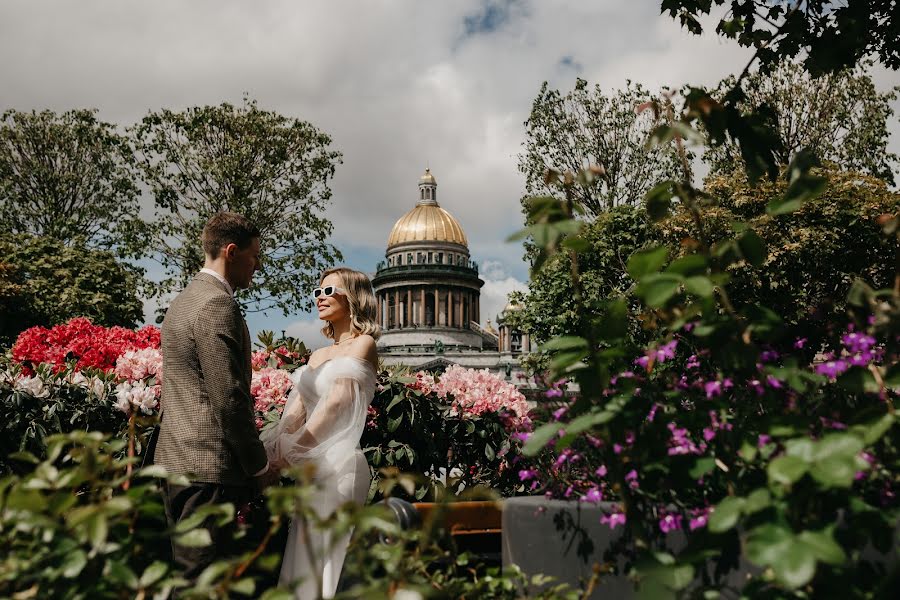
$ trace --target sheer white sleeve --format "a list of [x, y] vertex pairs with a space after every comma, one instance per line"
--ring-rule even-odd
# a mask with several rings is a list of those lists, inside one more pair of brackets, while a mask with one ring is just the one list
[[281, 419], [270, 435], [265, 436], [264, 441], [269, 459], [276, 467], [294, 466], [309, 461], [315, 461], [322, 477], [352, 456], [359, 443], [365, 425], [368, 406], [372, 398], [374, 377], [369, 368], [364, 370], [360, 364], [344, 362], [330, 367], [329, 372], [320, 374], [316, 387], [322, 394], [315, 403], [303, 397], [298, 378], [287, 402]]

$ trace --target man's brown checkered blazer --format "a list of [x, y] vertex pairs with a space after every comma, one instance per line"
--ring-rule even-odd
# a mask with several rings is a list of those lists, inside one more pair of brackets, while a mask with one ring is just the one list
[[264, 448], [258, 437], [250, 392], [251, 370], [251, 346], [249, 333], [239, 307], [220, 281], [208, 274], [200, 273], [171, 303], [162, 325], [163, 376], [161, 401], [162, 419], [154, 462], [165, 467], [171, 473], [186, 474], [191, 481], [238, 485], [250, 484], [254, 474], [263, 469], [267, 460]]

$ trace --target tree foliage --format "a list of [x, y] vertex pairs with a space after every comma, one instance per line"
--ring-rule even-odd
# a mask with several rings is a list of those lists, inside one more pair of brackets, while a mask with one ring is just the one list
[[8, 110], [0, 118], [0, 231], [48, 236], [65, 242], [82, 237], [90, 246], [109, 248], [117, 244], [120, 225], [134, 218], [138, 210], [138, 192], [131, 169], [132, 154], [125, 140], [111, 124], [98, 120], [94, 110], [74, 110], [59, 114], [50, 111], [24, 112]]
[[3, 234], [0, 238], [0, 337], [0, 344], [9, 345], [19, 332], [36, 325], [47, 326], [65, 322], [76, 316], [87, 317], [97, 324], [109, 326], [116, 325], [131, 327], [143, 319], [143, 306], [138, 297], [139, 274], [117, 261], [112, 252], [88, 248], [82, 244], [67, 245], [49, 237]]
[[558, 188], [544, 179], [548, 170], [576, 172], [592, 165], [600, 167], [591, 182], [578, 190], [579, 204], [591, 218], [614, 206], [638, 204], [656, 180], [673, 177], [678, 171], [678, 159], [670, 147], [648, 147], [647, 143], [652, 129], [659, 123], [652, 110], [639, 112], [635, 109], [643, 104], [662, 100], [653, 96], [639, 84], [628, 82], [626, 88], [606, 94], [598, 84], [591, 88], [585, 80], [578, 79], [575, 88], [565, 94], [550, 88], [545, 81], [534, 103], [526, 125], [525, 152], [519, 156], [519, 170], [525, 177], [527, 195], [558, 195]]
[[717, 22], [716, 31], [719, 35], [735, 40], [742, 46], [755, 48], [762, 70], [774, 68], [782, 59], [803, 56], [803, 67], [814, 76], [851, 67], [867, 56], [876, 56], [887, 68], [900, 69], [900, 24], [897, 20], [897, 0], [850, 0], [838, 3], [828, 0], [792, 0], [788, 2], [763, 2], [759, 0], [661, 0], [661, 12], [678, 19], [691, 33], [699, 35], [704, 32], [700, 19], [712, 13], [714, 7], [729, 6], [728, 10]]
[[275, 307], [285, 312], [308, 307], [306, 290], [315, 282], [319, 272], [342, 258], [336, 249], [324, 241], [332, 230], [330, 222], [322, 215], [332, 194], [328, 183], [341, 159], [340, 153], [330, 148], [331, 138], [307, 122], [260, 109], [254, 101], [246, 99], [243, 105], [198, 106], [179, 112], [164, 110], [149, 114], [132, 131], [140, 172], [155, 199], [155, 217], [130, 232], [128, 238], [134, 255], [148, 255], [163, 265], [166, 275], [156, 291], [162, 294], [184, 286], [204, 262], [199, 238], [205, 221], [216, 211], [227, 210], [246, 215], [260, 228], [264, 266], [242, 301], [260, 311]]
[[[855, 278], [861, 278], [878, 288], [892, 286], [896, 240], [882, 236], [879, 217], [900, 211], [900, 194], [890, 190], [882, 179], [832, 168], [821, 171], [829, 183], [825, 191], [791, 215], [768, 215], [766, 205], [786, 192], [785, 181], [750, 184], [741, 170], [709, 177], [705, 190], [711, 204], [704, 212], [703, 233], [712, 246], [726, 243], [734, 237], [733, 222], [746, 222], [757, 233], [768, 252], [768, 259], [756, 266], [743, 259], [729, 267], [731, 299], [744, 304], [759, 303], [776, 311], [791, 329], [844, 312], [844, 301]], [[620, 297], [630, 298], [630, 309], [638, 308], [633, 294], [635, 282], [626, 269], [629, 255], [651, 244], [664, 244], [673, 259], [692, 252], [700, 235], [692, 214], [683, 205], [675, 208], [670, 218], [654, 224], [642, 207], [621, 206], [604, 213], [585, 226], [580, 236], [587, 244], [578, 258], [584, 297], [575, 301], [570, 274], [572, 261], [566, 253], [556, 253], [531, 278], [528, 291], [519, 298], [524, 310], [509, 316], [517, 326], [532, 333], [536, 341], [543, 342], [560, 335], [577, 335], [584, 306], [598, 315], [605, 303]], [[630, 320], [631, 340], [644, 342], [651, 323]]]
[[[739, 85], [745, 94], [737, 106], [747, 114], [761, 106], [766, 106], [773, 111], [780, 143], [776, 150], [776, 161], [785, 167], [800, 150], [812, 151], [820, 160], [834, 162], [846, 169], [874, 175], [893, 184], [899, 157], [887, 151], [889, 132], [887, 125], [894, 113], [891, 104], [898, 96], [899, 86], [883, 93], [879, 92], [863, 65], [826, 74], [818, 78], [811, 77], [797, 61], [784, 61], [769, 73], [755, 72], [748, 74]], [[722, 146], [707, 147], [704, 158], [714, 172], [728, 171], [740, 166], [740, 149], [735, 140], [727, 140]], [[719, 85], [720, 96], [736, 85], [736, 77], [729, 77]]]

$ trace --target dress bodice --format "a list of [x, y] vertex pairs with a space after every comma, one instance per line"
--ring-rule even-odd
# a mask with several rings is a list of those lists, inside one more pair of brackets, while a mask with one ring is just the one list
[[327, 397], [335, 381], [342, 378], [356, 379], [359, 383], [361, 395], [367, 400], [366, 407], [370, 403], [374, 395], [375, 375], [374, 370], [368, 361], [352, 356], [339, 356], [323, 362], [315, 367], [304, 365], [297, 369], [292, 376], [292, 380], [308, 414], [312, 414], [321, 399]]

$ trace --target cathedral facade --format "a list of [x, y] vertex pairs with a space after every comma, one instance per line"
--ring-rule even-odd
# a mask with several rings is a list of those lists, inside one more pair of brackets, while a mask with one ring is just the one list
[[[507, 328], [501, 313], [498, 330], [491, 326], [489, 319], [481, 326], [480, 291], [485, 282], [479, 276], [478, 265], [470, 256], [467, 238], [459, 222], [438, 203], [436, 178], [427, 169], [418, 182], [418, 197], [415, 206], [397, 221], [389, 234], [384, 261], [379, 263], [372, 281], [378, 305], [378, 315], [383, 334], [378, 342], [379, 355], [386, 364], [403, 364], [415, 369], [439, 371], [452, 364], [497, 372], [518, 385], [526, 385], [518, 359], [530, 349], [528, 335]], [[504, 311], [515, 310], [516, 306], [507, 306]]]

